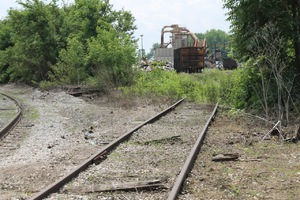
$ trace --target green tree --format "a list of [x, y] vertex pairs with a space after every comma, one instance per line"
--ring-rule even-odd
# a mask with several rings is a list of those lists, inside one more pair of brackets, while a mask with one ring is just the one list
[[227, 55], [230, 49], [230, 45], [229, 38], [228, 34], [224, 31], [220, 30], [212, 29], [207, 31], [203, 34], [204, 33], [196, 33], [196, 36], [201, 40], [206, 39], [206, 42], [208, 47], [210, 51], [210, 53], [213, 53], [215, 49], [218, 49], [222, 51], [223, 55], [223, 57], [227, 57]]
[[111, 11], [112, 6], [108, 2], [107, 0], [102, 1], [96, 0], [75, 0], [75, 3], [65, 7], [66, 14], [64, 19], [64, 23], [61, 31], [62, 31], [67, 38], [72, 37], [76, 37], [83, 42], [86, 42], [87, 39], [97, 36], [96, 28], [99, 20], [110, 21], [112, 17], [111, 16]]
[[9, 75], [7, 71], [8, 67], [9, 57], [5, 50], [10, 47], [14, 45], [13, 44], [11, 40], [11, 29], [9, 25], [9, 21], [7, 20], [4, 20], [0, 21], [0, 82], [7, 82], [9, 79]]
[[159, 43], [155, 43], [151, 46], [153, 47], [151, 48], [149, 53], [146, 54], [146, 58], [150, 59], [153, 58], [154, 58], [155, 54], [155, 50], [156, 48], [160, 48], [160, 44]]
[[52, 13], [60, 11], [54, 0], [48, 6], [41, 1], [37, 0], [32, 1], [28, 0], [24, 3], [19, 1], [19, 4], [23, 6], [23, 10], [10, 10], [7, 20], [7, 26], [11, 30], [10, 34], [10, 38], [5, 41], [11, 44], [5, 49], [1, 52], [2, 56], [10, 59], [5, 59], [5, 63], [0, 63], [3, 65], [8, 67], [6, 71], [9, 75], [11, 81], [19, 80], [29, 83], [41, 81], [46, 78], [51, 65], [56, 62], [56, 58], [58, 54], [58, 39], [57, 31], [59, 27], [57, 23], [56, 16]]
[[86, 80], [88, 76], [86, 68], [87, 67], [86, 60], [86, 51], [82, 43], [75, 38], [70, 38], [67, 43], [67, 48], [60, 51], [59, 60], [59, 62], [55, 64], [57, 65], [52, 66], [52, 73], [50, 73], [50, 78], [55, 81], [66, 84], [76, 84], [80, 85], [82, 82]]
[[72, 4], [65, 4], [61, 7], [57, 6], [57, 1], [53, 0], [48, 4], [40, 0], [17, 1], [23, 8], [20, 10], [11, 9], [7, 18], [0, 21], [0, 82], [7, 81], [19, 81], [27, 83], [36, 83], [49, 80], [59, 83], [76, 84], [85, 84], [88, 82], [96, 82], [100, 83], [105, 81], [99, 79], [99, 74], [105, 74], [104, 78], [113, 86], [128, 84], [132, 81], [132, 66], [136, 61], [137, 55], [135, 51], [137, 47], [137, 40], [133, 37], [133, 33], [136, 28], [134, 24], [135, 19], [130, 12], [122, 10], [118, 11], [114, 10], [108, 0], [77, 0]]
[[11, 30], [12, 32], [10, 25], [9, 26], [9, 22], [6, 18], [5, 20], [0, 20], [0, 51], [4, 51], [7, 48], [11, 46], [13, 46], [13, 44], [11, 40]]
[[[256, 0], [250, 1], [228, 0], [224, 0], [224, 7], [229, 8], [228, 19], [232, 22], [231, 31], [231, 36], [234, 42], [232, 43], [239, 57], [248, 60], [245, 68], [242, 72], [242, 76], [238, 91], [242, 92], [236, 96], [240, 97], [236, 103], [238, 105], [244, 105], [261, 110], [259, 106], [263, 107], [267, 117], [271, 113], [273, 114], [272, 118], [276, 117], [279, 121], [284, 119], [288, 124], [289, 120], [290, 111], [294, 109], [294, 113], [299, 114], [299, 85], [295, 85], [296, 81], [300, 84], [299, 73], [300, 69], [299, 62], [299, 31], [300, 27], [299, 18], [300, 1], [286, 0], [281, 1], [273, 0]], [[256, 104], [263, 101], [261, 105]]]
[[[100, 0], [77, 0], [70, 6], [64, 8], [65, 12], [64, 24], [61, 31], [67, 39], [67, 48], [60, 51], [59, 62], [53, 66], [53, 73], [51, 73], [52, 80], [56, 80], [71, 84], [84, 84], [87, 82], [95, 82], [100, 87], [114, 86], [124, 84], [130, 82], [132, 70], [131, 66], [136, 62], [136, 41], [133, 37], [133, 32], [136, 28], [134, 24], [134, 17], [127, 11], [114, 11], [108, 0], [98, 1]], [[77, 44], [80, 48], [76, 49]], [[72, 61], [73, 57], [77, 57]]]
[[97, 28], [98, 36], [89, 40], [88, 45], [88, 57], [89, 65], [92, 66], [93, 71], [92, 71], [96, 79], [98, 87], [105, 89], [114, 86], [128, 85], [132, 83], [133, 77], [132, 79], [133, 73], [132, 64], [136, 62], [136, 57], [135, 53], [137, 46], [132, 41], [130, 36], [125, 33], [120, 34], [115, 30], [111, 26], [110, 30], [100, 28]]
[[253, 44], [251, 40], [255, 34], [267, 24], [271, 22], [275, 24], [281, 32], [282, 37], [287, 41], [289, 41], [289, 45], [285, 48], [292, 53], [282, 52], [282, 56], [287, 58], [289, 57], [293, 58], [293, 62], [295, 69], [298, 74], [300, 73], [300, 2], [297, 0], [284, 0], [280, 1], [276, 0], [254, 0], [250, 1], [230, 0], [224, 0], [224, 7], [229, 9], [228, 15], [228, 19], [232, 24], [232, 37], [234, 41], [233, 45], [240, 57], [251, 56], [253, 51]]

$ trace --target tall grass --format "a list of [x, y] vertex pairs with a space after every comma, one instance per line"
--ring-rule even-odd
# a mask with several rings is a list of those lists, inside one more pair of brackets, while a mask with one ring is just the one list
[[125, 93], [131, 95], [147, 96], [151, 95], [162, 96], [168, 96], [172, 98], [180, 98], [185, 97], [189, 100], [198, 102], [209, 103], [214, 103], [218, 102], [226, 105], [230, 105], [233, 99], [235, 85], [236, 85], [238, 75], [238, 71], [223, 71], [212, 69], [205, 69], [203, 73], [195, 74], [177, 73], [174, 71], [166, 71], [159, 69], [155, 69], [150, 72], [146, 72], [142, 71], [137, 74], [134, 79], [134, 85], [127, 87], [121, 88]]

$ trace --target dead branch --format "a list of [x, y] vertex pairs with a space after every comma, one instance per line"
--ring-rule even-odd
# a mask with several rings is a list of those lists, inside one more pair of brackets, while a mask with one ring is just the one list
[[260, 162], [263, 160], [261, 159], [238, 159], [238, 161], [247, 162], [254, 162], [255, 161]]
[[[273, 129], [269, 129], [271, 130], [263, 137], [261, 141], [265, 140], [266, 137], [275, 130], [277, 126], [281, 123], [280, 119], [272, 128]], [[278, 128], [277, 130], [279, 131]]]
[[239, 158], [239, 154], [216, 154], [218, 155], [214, 155], [212, 159], [212, 161], [218, 162], [225, 161], [233, 161], [238, 159]]

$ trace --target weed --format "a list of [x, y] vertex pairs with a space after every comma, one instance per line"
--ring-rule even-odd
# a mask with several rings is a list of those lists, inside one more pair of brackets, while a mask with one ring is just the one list
[[233, 89], [236, 82], [236, 72], [230, 72], [226, 71], [214, 70], [206, 69], [203, 73], [199, 74], [195, 74], [177, 73], [174, 71], [164, 71], [157, 68], [150, 72], [141, 72], [135, 77], [134, 84], [129, 87], [124, 87], [120, 89], [127, 95], [136, 95], [147, 96], [151, 94], [158, 96], [168, 96], [174, 98], [180, 98], [185, 97], [189, 100], [197, 102], [207, 103], [211, 103], [218, 102], [226, 104], [231, 104], [232, 101]]
[[235, 185], [231, 185], [230, 190], [233, 195], [237, 196], [241, 195], [241, 188], [239, 186]]
[[117, 158], [120, 159], [121, 157], [121, 155], [115, 151], [112, 151], [109, 155], [109, 157]]
[[33, 108], [29, 111], [31, 112], [26, 112], [25, 114], [25, 118], [30, 120], [34, 120], [39, 118], [40, 116], [40, 114], [37, 109], [33, 109]]

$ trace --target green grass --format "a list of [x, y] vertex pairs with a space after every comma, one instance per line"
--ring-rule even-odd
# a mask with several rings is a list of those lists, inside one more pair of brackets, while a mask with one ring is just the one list
[[135, 77], [134, 81], [134, 85], [129, 87], [125, 87], [121, 88], [125, 94], [131, 95], [146, 96], [167, 96], [173, 98], [181, 98], [185, 97], [189, 100], [197, 102], [210, 103], [214, 103], [219, 102], [223, 104], [230, 104], [232, 101], [232, 96], [234, 92], [234, 88], [237, 80], [238, 71], [223, 71], [212, 69], [205, 69], [203, 73], [194, 74], [178, 73], [174, 71], [166, 71], [159, 69], [155, 69], [150, 72], [146, 72], [142, 71], [138, 73]]
[[31, 108], [31, 109], [24, 113], [24, 117], [30, 120], [35, 120], [39, 118], [40, 116], [40, 115], [39, 111], [35, 108]]

